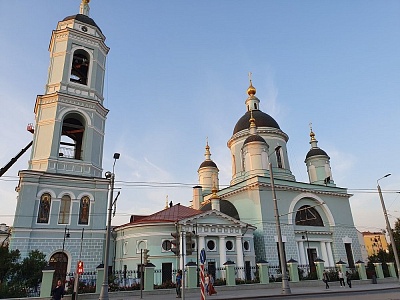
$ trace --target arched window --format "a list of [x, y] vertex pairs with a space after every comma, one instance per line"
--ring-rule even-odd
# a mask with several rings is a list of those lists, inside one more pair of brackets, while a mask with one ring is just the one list
[[45, 193], [41, 196], [40, 200], [39, 207], [37, 222], [38, 223], [48, 223], [49, 221], [50, 210], [51, 202], [51, 196], [49, 193]]
[[84, 132], [85, 128], [84, 123], [84, 119], [80, 115], [76, 114], [70, 114], [65, 117], [63, 122], [60, 143], [59, 152], [59, 156], [62, 157], [77, 159], [82, 159], [82, 145]]
[[308, 205], [304, 205], [298, 209], [296, 214], [295, 223], [296, 225], [307, 226], [324, 226], [323, 222], [321, 217], [315, 208], [311, 207]]
[[85, 196], [81, 198], [80, 204], [79, 223], [79, 224], [86, 225], [88, 224], [90, 208], [90, 198], [87, 196]]
[[282, 158], [281, 153], [281, 147], [278, 148], [277, 147], [275, 151], [276, 155], [278, 168], [283, 168]]
[[71, 203], [71, 199], [69, 195], [63, 195], [61, 199], [59, 215], [58, 222], [58, 224], [68, 224], [69, 222], [70, 211]]
[[71, 68], [71, 72], [70, 81], [81, 84], [87, 85], [88, 78], [89, 62], [90, 62], [89, 55], [86, 51], [79, 49], [74, 52], [72, 64]]

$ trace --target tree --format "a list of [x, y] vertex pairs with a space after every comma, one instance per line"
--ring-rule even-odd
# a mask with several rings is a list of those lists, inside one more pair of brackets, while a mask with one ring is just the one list
[[0, 247], [0, 283], [3, 283], [13, 278], [18, 268], [18, 262], [20, 258], [20, 254], [19, 250], [15, 250], [9, 251], [8, 247]]
[[22, 285], [29, 287], [37, 287], [41, 281], [42, 277], [42, 271], [47, 264], [47, 262], [45, 259], [46, 255], [38, 250], [34, 250], [29, 252], [28, 257], [24, 258], [22, 262], [19, 267], [18, 273], [18, 277]]
[[47, 264], [44, 254], [38, 250], [30, 251], [27, 257], [20, 262], [20, 254], [19, 250], [15, 250], [9, 251], [8, 247], [0, 247], [0, 298], [23, 297], [27, 297], [27, 289], [34, 288], [36, 289], [40, 282], [42, 277], [42, 270]]

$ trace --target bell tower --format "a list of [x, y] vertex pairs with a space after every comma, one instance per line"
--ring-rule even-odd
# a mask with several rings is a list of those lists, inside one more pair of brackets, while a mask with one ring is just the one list
[[103, 105], [103, 94], [106, 60], [109, 49], [105, 43], [105, 37], [97, 24], [89, 16], [89, 0], [81, 0], [79, 14], [69, 16], [58, 22], [56, 29], [52, 31], [49, 47], [50, 59], [47, 81], [44, 94], [37, 96], [34, 109], [35, 123], [32, 150], [27, 170], [22, 170], [18, 173], [20, 178], [17, 190], [18, 194], [13, 233], [10, 245], [11, 249], [19, 249], [22, 257], [28, 256], [29, 251], [37, 249], [45, 253], [50, 265], [56, 269], [56, 275], [63, 278], [66, 273], [74, 271], [79, 257], [85, 257], [85, 267], [87, 271], [94, 270], [102, 261], [106, 227], [106, 221], [109, 180], [102, 177], [102, 163], [106, 116], [108, 111]]
[[50, 62], [45, 94], [37, 97], [34, 111], [36, 118], [36, 127], [29, 169], [32, 170], [92, 177], [100, 177], [102, 172], [102, 160], [105, 125], [105, 121], [108, 110], [103, 107], [103, 92], [106, 57], [109, 49], [105, 44], [105, 37], [95, 22], [87, 15], [89, 11], [88, 0], [81, 2], [80, 14], [67, 17], [58, 23], [57, 28], [52, 33], [49, 46]]

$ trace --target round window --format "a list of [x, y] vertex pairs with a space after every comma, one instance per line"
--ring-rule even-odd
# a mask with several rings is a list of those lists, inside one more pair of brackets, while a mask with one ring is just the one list
[[167, 240], [164, 240], [162, 244], [162, 249], [165, 251], [169, 251], [171, 248], [171, 241]]
[[245, 241], [244, 244], [244, 249], [247, 251], [251, 250], [250, 249], [250, 245], [249, 241]]
[[229, 252], [230, 251], [233, 249], [233, 245], [232, 241], [227, 241], [226, 244], [226, 248]]
[[215, 250], [215, 242], [213, 240], [209, 240], [207, 243], [207, 246], [208, 250]]

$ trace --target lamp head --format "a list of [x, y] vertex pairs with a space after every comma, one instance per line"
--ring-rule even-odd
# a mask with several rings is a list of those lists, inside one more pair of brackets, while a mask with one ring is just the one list
[[116, 160], [120, 158], [120, 153], [114, 153], [113, 158]]
[[105, 174], [105, 178], [108, 179], [110, 179], [112, 177], [112, 173], [109, 171], [108, 170]]

